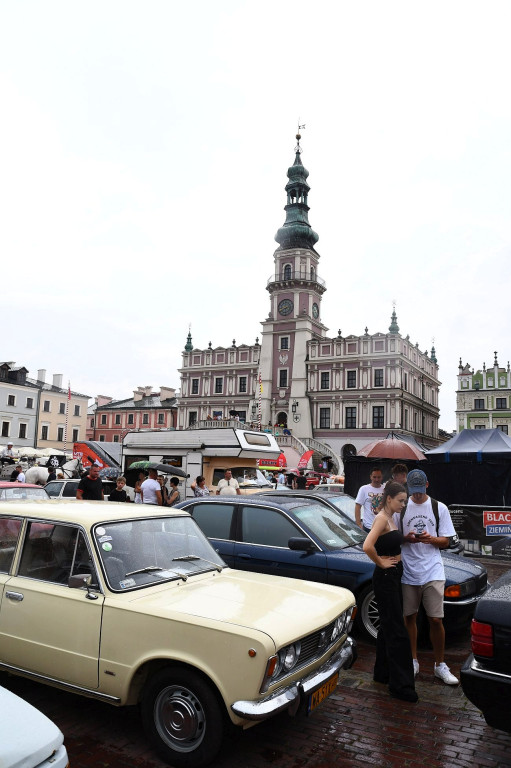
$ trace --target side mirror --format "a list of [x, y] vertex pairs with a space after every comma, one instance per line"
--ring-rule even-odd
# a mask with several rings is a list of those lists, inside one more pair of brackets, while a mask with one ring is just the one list
[[90, 586], [92, 581], [92, 576], [89, 574], [76, 574], [69, 577], [68, 582], [68, 587], [74, 589], [80, 589], [84, 587], [87, 589], [87, 593], [86, 597], [91, 600], [95, 600], [98, 599], [98, 595], [94, 593], [90, 590]]
[[302, 551], [309, 552], [317, 550], [317, 546], [309, 538], [305, 537], [291, 537], [288, 542], [288, 546], [290, 550], [297, 551]]

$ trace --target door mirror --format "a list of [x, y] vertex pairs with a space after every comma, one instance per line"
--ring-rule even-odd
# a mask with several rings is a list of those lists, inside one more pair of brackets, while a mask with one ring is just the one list
[[291, 537], [288, 542], [289, 548], [294, 551], [303, 551], [308, 552], [317, 550], [317, 546], [309, 538], [305, 537]]

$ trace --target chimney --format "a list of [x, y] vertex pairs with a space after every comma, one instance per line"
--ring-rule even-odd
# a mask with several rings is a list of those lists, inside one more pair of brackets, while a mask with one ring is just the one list
[[145, 392], [145, 388], [140, 386], [136, 388], [138, 389], [133, 391], [134, 401], [137, 402], [141, 400], [144, 396]]
[[41, 383], [45, 383], [46, 375], [46, 370], [44, 369], [38, 369], [37, 376], [37, 381]]
[[152, 395], [152, 386], [145, 386], [144, 389], [144, 394], [147, 398], [148, 397]]
[[61, 374], [53, 374], [53, 387], [55, 388], [62, 389], [62, 383], [63, 375]]
[[175, 388], [168, 387], [164, 386], [161, 386], [160, 391], [160, 399], [161, 401], [175, 398], [176, 391]]
[[114, 399], [108, 396], [99, 395], [95, 398], [95, 402], [97, 407], [101, 407], [111, 402]]

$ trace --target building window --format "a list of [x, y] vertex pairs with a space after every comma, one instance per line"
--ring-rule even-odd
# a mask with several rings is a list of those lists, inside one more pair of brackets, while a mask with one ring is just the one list
[[215, 378], [215, 393], [220, 395], [223, 391], [223, 379], [221, 378]]
[[288, 385], [288, 373], [287, 369], [281, 369], [279, 372], [279, 387], [282, 388], [286, 388]]
[[115, 434], [113, 437], [113, 442], [118, 443], [119, 441], [119, 435]]
[[356, 371], [352, 370], [347, 372], [347, 388], [356, 388]]
[[330, 429], [330, 408], [329, 407], [325, 408], [319, 408], [320, 417], [320, 421], [319, 428], [322, 429]]
[[404, 377], [403, 388], [406, 390], [408, 390], [408, 376], [406, 372], [404, 373]]
[[198, 378], [194, 378], [193, 380], [192, 378], [192, 385], [191, 394], [198, 394], [199, 392], [199, 380]]
[[65, 414], [66, 410], [66, 404], [61, 402], [60, 404], [59, 402], [59, 414]]
[[99, 435], [99, 440], [100, 442], [104, 442], [105, 440], [105, 436], [106, 435], [103, 434]]
[[408, 430], [408, 411], [406, 408], [404, 411], [404, 429], [407, 430]]
[[384, 385], [384, 375], [383, 377], [384, 372], [383, 369], [376, 369], [374, 372], [374, 386], [377, 387], [383, 387]]
[[74, 428], [72, 431], [72, 440], [73, 442], [77, 442], [79, 439], [79, 430], [78, 428]]
[[25, 439], [27, 436], [27, 424], [25, 423], [20, 423], [19, 426], [19, 438]]
[[47, 425], [43, 425], [41, 429], [41, 439], [46, 441], [47, 439], [48, 441], [48, 427]]
[[107, 423], [107, 416], [106, 414], [102, 414], [101, 417], [101, 425], [106, 425]]
[[197, 412], [195, 411], [190, 411], [189, 414], [188, 426], [193, 426], [197, 421]]
[[132, 414], [128, 414], [128, 418], [127, 421], [128, 425], [133, 425], [134, 423], [134, 415]]
[[242, 375], [239, 379], [239, 392], [242, 393], [246, 393], [247, 391], [247, 377]]
[[373, 428], [384, 428], [384, 406], [373, 406]]
[[327, 370], [327, 372], [321, 372], [320, 387], [323, 390], [328, 390], [330, 387], [330, 374]]
[[94, 426], [94, 418], [91, 418], [90, 421], [90, 427], [93, 428]]
[[291, 265], [287, 264], [286, 264], [284, 268], [284, 280], [290, 280], [292, 275], [292, 270]]
[[484, 429], [487, 427], [484, 425], [475, 425], [474, 424], [473, 429]]
[[142, 417], [142, 424], [144, 425], [148, 425], [149, 423], [149, 415], [148, 413], [144, 413]]
[[508, 434], [508, 425], [496, 425], [496, 428], [506, 434]]
[[80, 415], [80, 405], [75, 405], [74, 408], [74, 415], [75, 417], [79, 417]]
[[28, 397], [26, 400], [26, 408], [29, 409], [33, 409], [33, 398]]
[[46, 412], [50, 412], [50, 401], [46, 400], [43, 403], [43, 411]]
[[285, 336], [287, 337], [281, 337], [280, 340], [280, 349], [283, 350], [288, 350], [289, 348], [289, 337]]
[[57, 439], [59, 442], [63, 442], [64, 438], [64, 427], [58, 427], [57, 432]]
[[496, 398], [496, 409], [506, 409], [507, 407], [507, 398]]
[[121, 416], [120, 414], [116, 414], [115, 417], [115, 425], [120, 425], [121, 423]]
[[480, 399], [474, 399], [474, 409], [477, 410], [484, 410], [484, 399], [482, 398]]
[[163, 413], [159, 413], [158, 416], [158, 424], [161, 425], [165, 424], [165, 414]]
[[8, 397], [7, 405], [10, 406], [15, 406], [16, 404], [16, 402], [15, 395], [10, 394]]
[[346, 428], [356, 428], [356, 407], [346, 407], [345, 412], [345, 419], [346, 425], [345, 423]]

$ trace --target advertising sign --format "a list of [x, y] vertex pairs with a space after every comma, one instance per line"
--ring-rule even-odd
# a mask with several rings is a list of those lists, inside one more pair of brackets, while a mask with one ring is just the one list
[[466, 551], [483, 556], [506, 560], [511, 560], [511, 507], [495, 507], [450, 505], [449, 509], [452, 521], [457, 534], [465, 546]]

